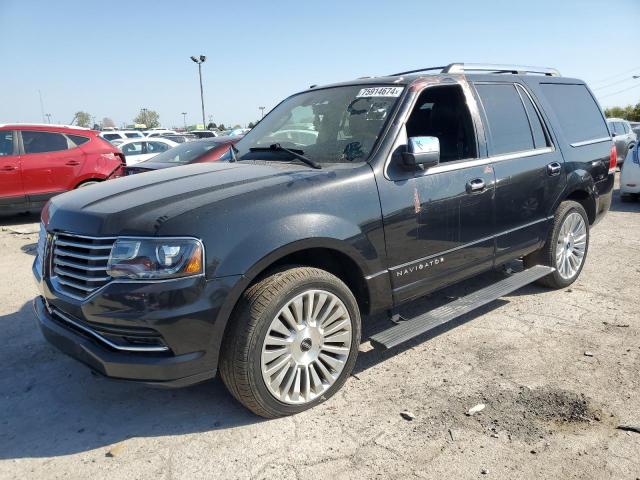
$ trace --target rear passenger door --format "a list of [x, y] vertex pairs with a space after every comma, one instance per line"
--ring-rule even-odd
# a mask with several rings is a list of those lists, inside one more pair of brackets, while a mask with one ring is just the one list
[[84, 153], [63, 134], [56, 132], [20, 130], [22, 150], [21, 161], [22, 176], [26, 194], [33, 207], [39, 205], [54, 195], [75, 188], [77, 179], [81, 173], [84, 161]]
[[495, 193], [495, 228], [496, 266], [538, 249], [545, 240], [549, 222], [556, 201], [562, 193], [565, 183], [564, 162], [560, 151], [554, 147], [549, 131], [538, 107], [529, 92], [523, 85], [515, 83], [478, 83], [473, 84], [479, 97], [487, 138], [488, 154], [494, 168], [496, 180]]

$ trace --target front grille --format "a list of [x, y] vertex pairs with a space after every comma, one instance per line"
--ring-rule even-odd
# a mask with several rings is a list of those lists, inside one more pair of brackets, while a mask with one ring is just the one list
[[115, 238], [95, 238], [57, 232], [54, 236], [51, 248], [51, 277], [55, 282], [56, 288], [61, 293], [80, 300], [84, 299], [109, 282], [111, 278], [107, 273], [107, 264]]

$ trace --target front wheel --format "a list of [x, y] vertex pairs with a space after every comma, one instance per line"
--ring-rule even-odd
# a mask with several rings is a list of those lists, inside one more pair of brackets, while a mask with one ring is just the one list
[[585, 263], [589, 244], [589, 223], [587, 215], [582, 205], [573, 201], [566, 201], [561, 203], [557, 210], [546, 242], [542, 249], [524, 258], [525, 268], [538, 264], [554, 267], [555, 271], [539, 280], [538, 283], [548, 287], [557, 289], [564, 288], [572, 284], [578, 277]]
[[234, 397], [255, 413], [263, 417], [272, 418], [295, 414], [317, 405], [330, 397], [344, 384], [355, 363], [361, 335], [360, 315], [354, 295], [341, 280], [326, 271], [308, 267], [293, 267], [278, 272], [251, 286], [242, 296], [232, 318], [229, 331], [224, 339], [220, 362], [220, 375]]

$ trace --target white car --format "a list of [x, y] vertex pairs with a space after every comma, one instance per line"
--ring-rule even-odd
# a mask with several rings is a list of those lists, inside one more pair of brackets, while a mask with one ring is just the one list
[[124, 142], [118, 146], [122, 153], [124, 154], [127, 166], [133, 165], [151, 158], [158, 154], [168, 150], [180, 144], [179, 143], [163, 138], [147, 138], [143, 139], [131, 139]]
[[110, 130], [108, 131], [102, 131], [99, 136], [112, 143], [119, 140], [124, 141], [134, 138], [145, 138], [142, 132], [134, 130]]
[[157, 128], [155, 129], [147, 130], [143, 132], [142, 133], [147, 137], [156, 137], [168, 134], [174, 134], [178, 133], [176, 131], [162, 128]]
[[640, 197], [640, 154], [639, 147], [636, 145], [633, 149], [629, 150], [621, 169], [620, 180], [620, 195], [622, 201], [627, 202]]

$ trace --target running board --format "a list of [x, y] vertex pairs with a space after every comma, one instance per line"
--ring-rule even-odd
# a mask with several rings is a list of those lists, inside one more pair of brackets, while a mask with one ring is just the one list
[[491, 285], [416, 317], [402, 321], [396, 325], [371, 337], [371, 344], [374, 348], [383, 350], [391, 348], [453, 320], [462, 315], [496, 300], [553, 272], [555, 268], [541, 265], [537, 265], [528, 269], [510, 276]]

